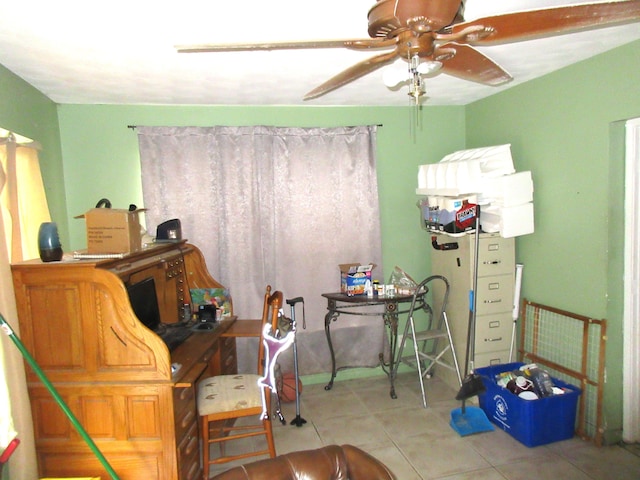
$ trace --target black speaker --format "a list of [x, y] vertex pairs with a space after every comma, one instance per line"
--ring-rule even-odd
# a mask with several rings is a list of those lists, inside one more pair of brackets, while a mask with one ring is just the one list
[[216, 309], [215, 305], [205, 304], [203, 305], [199, 305], [198, 310], [198, 317], [201, 322], [216, 322]]
[[177, 241], [182, 239], [181, 223], [179, 219], [172, 219], [166, 221], [162, 223], [157, 226], [156, 237], [156, 241]]

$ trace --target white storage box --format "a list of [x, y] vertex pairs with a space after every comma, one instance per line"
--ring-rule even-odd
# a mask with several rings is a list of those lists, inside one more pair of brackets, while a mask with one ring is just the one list
[[510, 207], [525, 204], [533, 201], [533, 185], [532, 176], [530, 171], [525, 171], [497, 177], [489, 178], [485, 178], [482, 184], [482, 191], [478, 198], [481, 203], [491, 203], [491, 205], [498, 205], [504, 207]]
[[503, 145], [491, 146], [457, 151], [445, 156], [440, 163], [455, 162], [471, 162], [475, 161], [479, 162], [481, 173], [483, 177], [489, 177], [505, 175], [515, 172], [509, 143]]
[[534, 232], [534, 212], [533, 203], [526, 203], [526, 204], [508, 207], [494, 206], [481, 207], [481, 213], [480, 218], [482, 229], [487, 232], [492, 233], [499, 232], [503, 238], [509, 238], [522, 235], [530, 234]]
[[418, 175], [418, 187], [415, 193], [419, 195], [453, 196], [482, 192], [486, 181], [493, 178], [511, 174], [515, 172], [509, 144], [458, 151], [444, 157], [440, 162], [434, 164], [420, 165]]

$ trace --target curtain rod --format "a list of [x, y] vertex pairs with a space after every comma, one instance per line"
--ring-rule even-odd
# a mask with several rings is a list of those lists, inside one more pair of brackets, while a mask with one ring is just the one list
[[37, 150], [42, 150], [42, 146], [39, 142], [15, 133], [10, 131], [4, 131], [7, 135], [2, 135], [3, 132], [0, 132], [0, 145], [10, 144], [9, 143], [22, 147], [28, 147], [33, 148]]
[[[137, 125], [128, 125], [127, 128], [133, 130], [137, 129]], [[381, 124], [375, 124], [375, 126], [379, 127], [383, 127], [385, 125]], [[354, 126], [346, 126], [349, 127], [356, 127]]]

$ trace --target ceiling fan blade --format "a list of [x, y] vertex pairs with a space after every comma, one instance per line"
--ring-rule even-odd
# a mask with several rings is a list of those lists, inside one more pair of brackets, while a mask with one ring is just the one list
[[394, 61], [397, 57], [395, 50], [394, 51], [378, 55], [358, 63], [352, 66], [310, 91], [304, 96], [304, 100], [309, 100], [321, 96], [363, 76], [370, 73], [383, 66]]
[[[636, 21], [640, 21], [640, 0], [627, 0], [623, 1], [583, 4], [518, 12], [487, 17], [454, 25], [448, 31], [453, 35], [458, 34], [469, 27], [482, 26], [489, 28], [488, 35], [480, 34], [471, 34], [466, 39], [458, 41], [475, 45], [488, 45], [518, 41], [543, 36], [549, 36], [569, 33], [583, 29], [598, 28]], [[448, 40], [444, 34], [441, 39]]]
[[471, 46], [464, 44], [449, 43], [439, 47], [433, 55], [433, 59], [442, 62], [441, 72], [463, 79], [493, 86], [501, 85], [512, 80], [512, 76], [492, 60]]
[[224, 52], [251, 51], [287, 50], [298, 49], [346, 48], [357, 50], [364, 49], [386, 48], [395, 46], [395, 39], [390, 39], [376, 38], [374, 39], [354, 39], [332, 40], [299, 41], [283, 42], [243, 43], [211, 44], [177, 45], [174, 47], [178, 53]]

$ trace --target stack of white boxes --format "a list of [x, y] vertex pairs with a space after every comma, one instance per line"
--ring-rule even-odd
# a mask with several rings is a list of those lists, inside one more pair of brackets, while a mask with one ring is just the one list
[[439, 163], [420, 166], [418, 176], [418, 186], [416, 193], [424, 197], [420, 203], [423, 228], [434, 231], [440, 231], [442, 225], [438, 219], [439, 212], [448, 211], [450, 205], [462, 205], [466, 201], [479, 204], [481, 211], [481, 225], [484, 232], [498, 233], [505, 238], [534, 233], [533, 194], [533, 184], [531, 171], [515, 172], [509, 144], [497, 146], [458, 151], [446, 156]]

